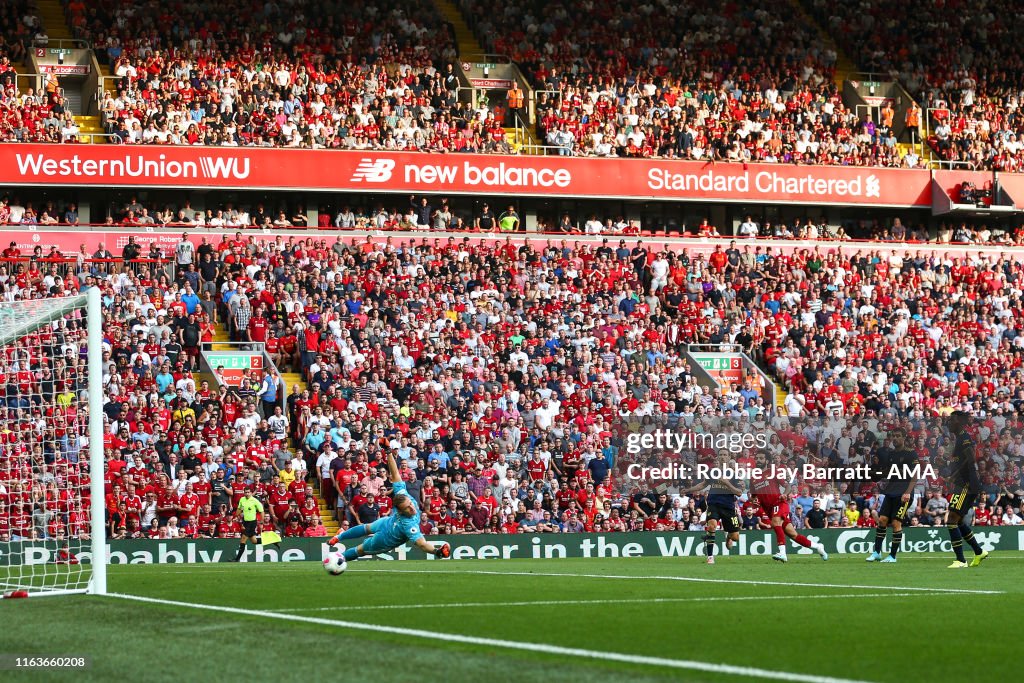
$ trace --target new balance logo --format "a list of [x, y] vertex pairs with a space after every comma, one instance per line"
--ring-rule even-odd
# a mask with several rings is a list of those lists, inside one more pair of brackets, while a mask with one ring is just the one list
[[359, 182], [382, 183], [389, 181], [396, 163], [393, 159], [377, 159], [363, 158], [359, 163], [351, 178], [351, 182]]

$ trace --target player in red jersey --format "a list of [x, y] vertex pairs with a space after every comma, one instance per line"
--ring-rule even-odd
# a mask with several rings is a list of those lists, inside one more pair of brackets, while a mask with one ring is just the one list
[[764, 511], [770, 516], [773, 530], [775, 534], [778, 549], [777, 553], [772, 555], [772, 559], [784, 563], [788, 562], [786, 547], [786, 540], [787, 536], [799, 545], [816, 551], [823, 560], [828, 560], [828, 555], [823, 545], [812, 541], [803, 535], [798, 533], [790, 520], [790, 511], [788, 502], [785, 497], [783, 483], [777, 479], [766, 478], [753, 480], [751, 484], [751, 490]]

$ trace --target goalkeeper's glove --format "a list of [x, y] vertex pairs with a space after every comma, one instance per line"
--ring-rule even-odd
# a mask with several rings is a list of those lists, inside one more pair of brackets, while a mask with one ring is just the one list
[[449, 558], [451, 553], [450, 546], [447, 544], [441, 544], [436, 547], [434, 551], [434, 556], [439, 559], [445, 559]]
[[337, 536], [332, 536], [328, 541], [328, 545], [333, 547], [334, 546], [339, 542]]

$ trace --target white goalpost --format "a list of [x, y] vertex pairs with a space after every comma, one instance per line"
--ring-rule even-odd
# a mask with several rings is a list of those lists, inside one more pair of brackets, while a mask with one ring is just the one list
[[0, 593], [6, 597], [51, 596], [84, 593], [106, 593], [106, 560], [101, 290], [95, 287], [76, 297], [0, 302], [0, 521]]

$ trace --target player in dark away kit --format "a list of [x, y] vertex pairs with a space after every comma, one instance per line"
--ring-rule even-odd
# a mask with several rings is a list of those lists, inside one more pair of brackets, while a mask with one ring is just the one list
[[[959, 569], [978, 566], [989, 556], [989, 552], [982, 550], [970, 527], [962, 520], [973, 507], [978, 495], [981, 491], [981, 484], [976, 465], [976, 444], [966, 428], [970, 421], [970, 415], [963, 411], [956, 411], [950, 415], [949, 428], [955, 439], [952, 456], [952, 467], [948, 479], [951, 483], [953, 495], [950, 500], [947, 521], [947, 528], [956, 559], [948, 568]], [[966, 562], [963, 547], [965, 542], [971, 546], [975, 556], [970, 564]]]
[[[884, 496], [878, 518], [873, 552], [867, 558], [867, 562], [895, 563], [897, 554], [903, 539], [902, 526], [908, 514], [913, 498], [913, 490], [919, 479], [907, 473], [907, 469], [919, 465], [916, 452], [906, 447], [906, 435], [901, 431], [895, 431], [892, 436], [893, 444], [891, 448], [879, 448], [872, 464], [873, 477], [878, 483], [879, 492]], [[883, 558], [881, 554], [888, 527], [891, 523], [893, 531], [889, 554]]]

